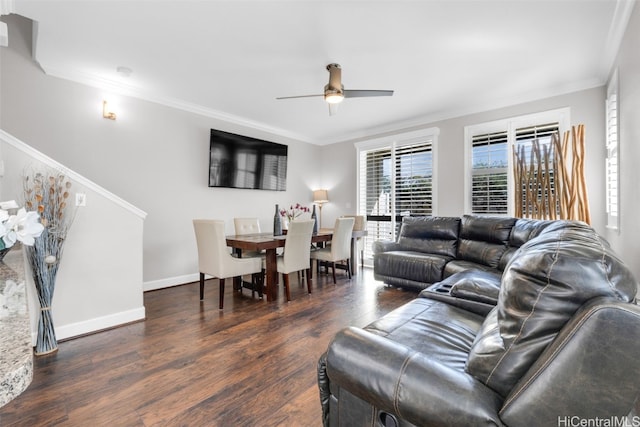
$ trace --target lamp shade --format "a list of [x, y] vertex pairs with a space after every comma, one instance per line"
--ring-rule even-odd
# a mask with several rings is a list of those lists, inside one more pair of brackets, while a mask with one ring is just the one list
[[328, 202], [328, 193], [326, 189], [322, 189], [318, 190], [313, 191], [313, 199], [314, 203], [320, 203], [320, 204]]

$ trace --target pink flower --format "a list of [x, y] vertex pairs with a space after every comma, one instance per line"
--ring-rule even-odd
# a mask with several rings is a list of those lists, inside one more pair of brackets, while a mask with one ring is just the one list
[[301, 215], [310, 211], [307, 207], [300, 204], [301, 203], [296, 203], [295, 205], [291, 205], [288, 210], [284, 210], [284, 209], [280, 211], [280, 215], [287, 218], [289, 222], [293, 221], [293, 220]]

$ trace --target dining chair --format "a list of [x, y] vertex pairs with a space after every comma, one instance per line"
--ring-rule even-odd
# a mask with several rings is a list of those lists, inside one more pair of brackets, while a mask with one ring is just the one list
[[250, 274], [252, 275], [252, 286], [261, 290], [262, 282], [262, 259], [257, 257], [245, 258], [236, 258], [231, 255], [226, 244], [225, 229], [225, 222], [221, 220], [194, 219], [193, 224], [197, 242], [200, 286], [200, 300], [204, 300], [204, 279], [206, 274], [219, 279], [219, 308], [223, 309], [225, 279], [239, 277]]
[[257, 234], [261, 232], [260, 224], [258, 218], [243, 218], [236, 217], [234, 220], [235, 235]]
[[[235, 234], [238, 235], [257, 234], [261, 233], [260, 224], [258, 218], [243, 218], [235, 217], [234, 220], [234, 224]], [[264, 252], [258, 251], [242, 251], [242, 257], [253, 257], [264, 256]]]
[[[363, 231], [367, 229], [367, 223], [366, 216], [362, 215], [345, 215], [341, 216], [347, 218], [351, 217], [355, 219], [353, 231]], [[360, 255], [360, 264], [361, 268], [364, 268], [364, 257], [365, 241], [364, 237], [358, 237], [356, 243], [357, 249]], [[351, 268], [356, 269], [358, 265], [355, 265]]]
[[321, 248], [310, 253], [311, 259], [315, 259], [316, 263], [323, 262], [331, 263], [333, 279], [334, 285], [336, 282], [335, 263], [339, 261], [346, 260], [348, 276], [351, 280], [351, 268], [350, 264], [351, 250], [351, 237], [355, 221], [354, 217], [342, 217], [336, 219], [330, 247], [325, 248]]
[[283, 279], [287, 301], [290, 301], [289, 273], [300, 271], [302, 270], [306, 272], [306, 277], [308, 293], [311, 293], [310, 266], [310, 251], [313, 228], [315, 220], [297, 220], [289, 223], [289, 227], [286, 235], [283, 255], [277, 257], [277, 272], [283, 275]]

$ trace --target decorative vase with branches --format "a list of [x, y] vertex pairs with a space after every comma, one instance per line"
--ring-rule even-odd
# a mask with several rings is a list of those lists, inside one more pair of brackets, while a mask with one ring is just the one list
[[23, 181], [23, 189], [26, 208], [35, 210], [40, 214], [41, 222], [44, 227], [42, 234], [36, 239], [33, 246], [27, 247], [27, 257], [31, 267], [40, 306], [37, 340], [35, 350], [36, 356], [51, 353], [58, 349], [52, 317], [51, 306], [57, 274], [68, 231], [73, 221], [74, 216], [67, 203], [70, 195], [69, 190], [72, 184], [66, 176], [55, 170], [47, 173], [36, 172], [29, 175], [25, 175]]

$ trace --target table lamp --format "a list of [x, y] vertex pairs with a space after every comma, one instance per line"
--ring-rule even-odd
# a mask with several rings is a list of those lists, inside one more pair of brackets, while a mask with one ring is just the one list
[[321, 228], [321, 215], [322, 205], [327, 202], [328, 202], [328, 193], [326, 189], [321, 189], [317, 190], [313, 190], [313, 203], [318, 204], [319, 210], [319, 228]]

